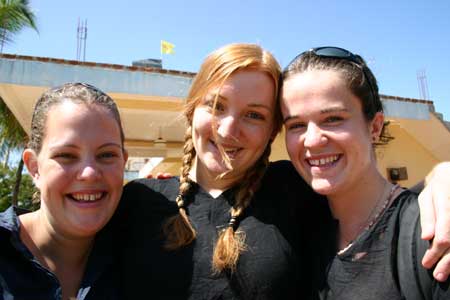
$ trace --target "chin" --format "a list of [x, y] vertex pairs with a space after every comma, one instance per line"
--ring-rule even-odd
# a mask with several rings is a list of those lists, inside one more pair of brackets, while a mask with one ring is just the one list
[[310, 183], [311, 186], [316, 193], [326, 196], [332, 194], [336, 191], [336, 185], [329, 181], [330, 180], [322, 179], [312, 179]]
[[78, 230], [77, 230], [81, 236], [86, 237], [90, 237], [94, 236], [106, 225], [108, 221], [103, 218], [102, 219], [86, 220], [85, 220], [81, 223], [78, 224]]

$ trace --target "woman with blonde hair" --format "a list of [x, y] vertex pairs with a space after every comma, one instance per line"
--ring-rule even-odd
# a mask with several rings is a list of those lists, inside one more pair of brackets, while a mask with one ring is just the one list
[[254, 197], [269, 163], [271, 144], [281, 125], [278, 97], [280, 68], [274, 57], [258, 45], [246, 44], [230, 44], [215, 51], [206, 58], [192, 84], [184, 112], [187, 122], [181, 177], [164, 180], [139, 180], [127, 185], [124, 190], [123, 211], [127, 212], [124, 228], [123, 276], [125, 295], [130, 298], [143, 292], [141, 286], [148, 282], [157, 287], [171, 287], [155, 293], [166, 299], [179, 298], [202, 299], [287, 299], [295, 285], [296, 260], [290, 245], [275, 226], [261, 221], [252, 205], [260, 200]]

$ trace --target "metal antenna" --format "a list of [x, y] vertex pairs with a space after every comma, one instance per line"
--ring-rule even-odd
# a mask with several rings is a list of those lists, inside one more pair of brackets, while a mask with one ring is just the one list
[[429, 100], [429, 94], [427, 80], [426, 74], [426, 70], [424, 69], [422, 69], [417, 71], [417, 78], [419, 90], [420, 98], [424, 100]]
[[87, 20], [81, 21], [80, 23], [80, 18], [78, 19], [77, 36], [77, 53], [76, 60], [80, 61], [82, 57], [82, 61], [86, 61], [86, 50], [87, 30]]

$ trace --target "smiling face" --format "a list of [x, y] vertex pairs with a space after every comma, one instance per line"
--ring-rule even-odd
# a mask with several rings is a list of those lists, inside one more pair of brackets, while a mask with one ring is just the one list
[[[275, 98], [274, 83], [270, 76], [263, 72], [255, 70], [243, 70], [235, 73], [227, 79], [221, 88], [212, 88], [200, 102], [195, 109], [192, 124], [192, 137], [197, 156], [197, 171], [211, 178], [215, 178], [229, 170], [218, 148], [219, 143], [230, 160], [232, 171], [225, 176], [229, 178], [234, 178], [238, 179], [259, 159], [273, 135], [274, 127], [274, 116]], [[216, 96], [218, 97], [215, 112], [213, 108]], [[216, 134], [212, 131], [216, 128]]]
[[362, 112], [361, 102], [348, 88], [338, 72], [330, 70], [311, 70], [291, 76], [283, 85], [282, 110], [286, 133], [286, 146], [291, 159], [297, 170], [316, 192], [326, 195], [330, 195], [345, 192], [356, 184], [363, 182], [371, 174], [376, 171], [376, 163], [372, 146], [372, 137], [379, 135], [383, 122], [383, 113], [377, 113], [372, 121], [366, 121]]
[[44, 137], [41, 150], [37, 156], [33, 150], [27, 149], [24, 155], [24, 160], [41, 194], [41, 209], [51, 228], [58, 233], [75, 237], [85, 237], [92, 236], [100, 230], [107, 222], [115, 211], [122, 192], [124, 166], [126, 161], [126, 154], [122, 150], [122, 142], [118, 123], [107, 109], [99, 105], [76, 104], [70, 101], [64, 101], [60, 104], [54, 105], [49, 111], [46, 119]]

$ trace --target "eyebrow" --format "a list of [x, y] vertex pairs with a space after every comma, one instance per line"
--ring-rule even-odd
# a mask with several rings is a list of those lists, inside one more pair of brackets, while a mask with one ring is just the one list
[[[216, 93], [210, 93], [212, 94], [208, 94], [205, 98], [207, 100], [214, 100], [217, 95], [217, 100], [228, 101], [228, 98], [220, 94]], [[263, 108], [269, 111], [270, 112], [272, 112], [272, 108], [266, 105], [261, 104], [257, 103], [251, 103], [247, 106], [254, 108]], [[211, 98], [207, 97], [210, 96], [211, 96]]]
[[[71, 143], [67, 144], [56, 145], [49, 148], [51, 150], [53, 150], [61, 148], [70, 148], [79, 149], [80, 147], [74, 144], [69, 144]], [[121, 150], [122, 148], [122, 146], [116, 143], [114, 143], [110, 142], [112, 143], [107, 143], [103, 144], [97, 148], [103, 148], [111, 146], [120, 148]]]
[[[348, 112], [350, 111], [346, 108], [338, 107], [331, 107], [323, 109], [320, 110], [320, 114], [325, 114], [339, 112]], [[290, 120], [293, 119], [300, 117], [297, 115], [290, 115], [283, 119], [283, 123], [285, 123]]]
[[248, 107], [257, 108], [263, 108], [269, 111], [270, 113], [272, 110], [272, 108], [266, 105], [256, 103], [252, 103], [248, 105], [250, 106]]

